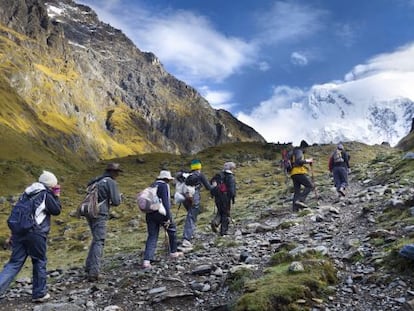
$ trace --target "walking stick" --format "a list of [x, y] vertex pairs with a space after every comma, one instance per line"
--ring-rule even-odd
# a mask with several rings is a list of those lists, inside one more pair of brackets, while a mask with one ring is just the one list
[[165, 234], [165, 239], [164, 243], [166, 251], [166, 255], [167, 257], [170, 253], [170, 247], [169, 238], [167, 230], [167, 228], [163, 226]]
[[319, 202], [319, 196], [315, 181], [314, 173], [313, 168], [313, 164], [311, 161], [310, 166], [311, 178], [313, 185], [316, 198], [317, 202], [317, 205], [321, 204]]

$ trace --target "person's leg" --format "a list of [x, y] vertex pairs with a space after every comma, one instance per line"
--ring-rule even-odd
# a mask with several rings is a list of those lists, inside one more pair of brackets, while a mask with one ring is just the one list
[[90, 277], [96, 277], [99, 275], [101, 263], [101, 257], [102, 259], [106, 235], [106, 222], [107, 220], [105, 216], [100, 216], [95, 219], [89, 219], [88, 222], [91, 230], [92, 236], [92, 240], [86, 261], [86, 271]]
[[340, 168], [338, 167], [334, 167], [332, 173], [333, 171], [333, 177], [336, 190], [339, 191], [339, 190], [341, 186], [341, 177]]
[[299, 175], [299, 182], [305, 187], [300, 195], [300, 201], [305, 202], [307, 197], [312, 190], [314, 189], [314, 185], [313, 184], [309, 177], [307, 175], [303, 174], [304, 175]]
[[299, 181], [298, 176], [300, 175], [292, 175], [291, 178], [292, 178], [293, 186], [293, 206], [295, 206], [297, 200], [298, 202], [300, 198], [300, 191], [301, 183]]
[[166, 228], [169, 240], [170, 253], [174, 253], [177, 252], [177, 243], [176, 228], [176, 224], [172, 221], [171, 221], [167, 229]]
[[227, 200], [226, 204], [223, 207], [223, 212], [221, 222], [220, 234], [222, 235], [226, 235], [227, 234], [230, 221], [230, 200]]
[[28, 255], [25, 247], [23, 243], [23, 238], [13, 237], [12, 244], [12, 253], [9, 261], [5, 265], [3, 269], [0, 273], [0, 294], [2, 296], [16, 276], [20, 271], [23, 266], [26, 259]]
[[28, 255], [31, 257], [33, 269], [32, 298], [34, 299], [44, 297], [47, 293], [47, 237], [36, 233], [30, 233], [27, 240], [26, 244], [28, 251]]
[[144, 260], [150, 261], [153, 260], [155, 255], [157, 244], [159, 234], [159, 230], [160, 226], [155, 217], [157, 213], [146, 214], [147, 232], [148, 236], [147, 237], [144, 254]]
[[187, 215], [185, 222], [183, 234], [183, 239], [189, 241], [191, 241], [193, 237], [194, 233], [196, 229], [197, 216], [198, 216], [200, 205], [200, 199], [201, 199], [199, 190], [196, 190], [193, 197], [193, 202], [192, 207], [188, 208]]
[[194, 232], [196, 228], [196, 224], [198, 212], [198, 208], [196, 208], [193, 206], [188, 210], [187, 214], [184, 227], [183, 234], [183, 239], [189, 241], [191, 241], [193, 237]]

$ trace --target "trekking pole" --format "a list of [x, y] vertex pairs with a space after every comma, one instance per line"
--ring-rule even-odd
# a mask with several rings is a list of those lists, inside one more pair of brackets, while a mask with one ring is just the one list
[[166, 255], [167, 257], [170, 253], [170, 247], [169, 238], [167, 230], [168, 229], [163, 226], [165, 235], [165, 239], [164, 243], [166, 251]]
[[313, 168], [313, 163], [311, 162], [310, 164], [311, 178], [314, 188], [314, 190], [317, 202], [317, 205], [319, 205], [319, 196], [316, 185], [315, 180]]

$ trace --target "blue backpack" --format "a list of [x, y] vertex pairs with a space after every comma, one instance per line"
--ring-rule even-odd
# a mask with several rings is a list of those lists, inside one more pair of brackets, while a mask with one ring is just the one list
[[41, 191], [41, 192], [29, 197], [25, 192], [18, 201], [13, 207], [11, 213], [7, 219], [7, 223], [12, 233], [20, 235], [28, 232], [36, 225], [35, 218], [35, 211], [37, 207], [34, 203], [35, 199], [41, 194], [45, 192]]

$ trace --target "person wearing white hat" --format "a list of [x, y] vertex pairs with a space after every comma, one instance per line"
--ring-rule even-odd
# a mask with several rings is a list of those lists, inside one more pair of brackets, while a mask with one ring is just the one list
[[[43, 171], [38, 180], [26, 188], [19, 200], [18, 204], [32, 200], [31, 206], [34, 210], [34, 222], [31, 227], [25, 231], [11, 232], [11, 243], [12, 251], [11, 258], [0, 273], [0, 296], [4, 296], [5, 292], [23, 266], [28, 256], [31, 257], [33, 268], [32, 297], [32, 301], [38, 303], [47, 301], [50, 297], [47, 287], [47, 239], [51, 225], [50, 221], [51, 215], [59, 215], [61, 211], [61, 204], [59, 199], [60, 189], [56, 176], [52, 173], [48, 171]], [[13, 225], [9, 227], [13, 230]]]
[[171, 175], [170, 171], [166, 170], [161, 170], [155, 181], [152, 185], [153, 187], [157, 187], [157, 195], [160, 199], [165, 209], [165, 215], [157, 211], [146, 214], [147, 234], [148, 234], [145, 246], [142, 269], [151, 269], [151, 262], [156, 258], [154, 258], [156, 250], [160, 227], [164, 227], [168, 236], [169, 254], [171, 258], [177, 258], [183, 255], [183, 253], [177, 251], [177, 245], [176, 226], [172, 216], [170, 198], [170, 189], [169, 182], [175, 179]]

